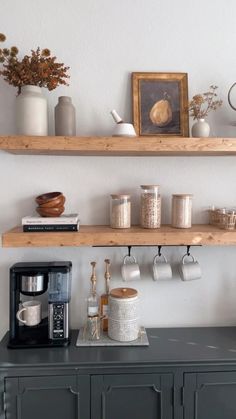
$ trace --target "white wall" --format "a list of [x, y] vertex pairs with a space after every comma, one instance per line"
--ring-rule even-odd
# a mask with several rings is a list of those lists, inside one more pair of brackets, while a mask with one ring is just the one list
[[[216, 136], [235, 136], [236, 128], [230, 125], [236, 116], [227, 104], [227, 91], [236, 78], [236, 31], [235, 22], [236, 4], [234, 0], [229, 0], [223, 4], [222, 0], [192, 2], [188, 0], [121, 0], [116, 2], [109, 0], [71, 0], [31, 1], [1, 0], [1, 18], [0, 31], [7, 35], [9, 45], [17, 45], [23, 54], [38, 46], [50, 48], [58, 59], [71, 67], [70, 87], [59, 88], [53, 92], [46, 92], [51, 110], [51, 133], [53, 133], [53, 111], [58, 95], [71, 95], [77, 110], [77, 135], [109, 135], [114, 127], [109, 111], [114, 108], [127, 120], [131, 120], [131, 94], [130, 75], [132, 71], [187, 72], [189, 76], [189, 96], [207, 90], [211, 84], [219, 85], [219, 94], [224, 101], [222, 109], [211, 115], [212, 134]], [[163, 222], [170, 221], [170, 198], [172, 193], [189, 192], [194, 194], [194, 222], [207, 222], [205, 208], [212, 204], [235, 206], [236, 157], [137, 157], [81, 157], [15, 156], [0, 151], [0, 231], [4, 231], [20, 223], [21, 217], [34, 211], [34, 196], [47, 191], [62, 190], [67, 198], [66, 212], [78, 211], [83, 224], [108, 223], [108, 198], [110, 193], [122, 191], [133, 193], [133, 222], [138, 220], [139, 185], [145, 183], [160, 183], [163, 200]], [[143, 275], [140, 283], [131, 283], [141, 292], [142, 322], [145, 326], [227, 325], [236, 324], [236, 268], [235, 251], [233, 247], [204, 247], [192, 249], [201, 264], [204, 276], [201, 280], [189, 283], [181, 282], [176, 272], [173, 280], [163, 283], [154, 283], [151, 279], [150, 268], [156, 248], [135, 248], [134, 252], [141, 265]], [[16, 261], [73, 260], [72, 326], [77, 327], [83, 324], [85, 317], [85, 299], [89, 289], [90, 261], [98, 260], [98, 290], [103, 291], [103, 273], [105, 256], [112, 259], [112, 286], [120, 286], [120, 264], [127, 248], [53, 248], [25, 249], [0, 249], [0, 335], [8, 329], [8, 299], [9, 267]], [[14, 134], [14, 103], [16, 90], [0, 80], [0, 134]], [[166, 253], [175, 268], [185, 248], [167, 248]]]

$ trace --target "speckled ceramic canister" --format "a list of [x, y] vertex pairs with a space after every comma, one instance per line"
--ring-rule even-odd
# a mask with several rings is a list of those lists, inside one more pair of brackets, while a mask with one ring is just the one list
[[75, 136], [76, 134], [76, 124], [75, 107], [73, 106], [71, 97], [63, 96], [62, 96], [58, 98], [58, 103], [55, 108], [55, 135], [58, 136]]
[[139, 335], [139, 302], [138, 293], [135, 289], [129, 288], [117, 288], [112, 290], [111, 290], [109, 298], [108, 319], [108, 336], [112, 339], [117, 341], [126, 342], [132, 341], [137, 339]]

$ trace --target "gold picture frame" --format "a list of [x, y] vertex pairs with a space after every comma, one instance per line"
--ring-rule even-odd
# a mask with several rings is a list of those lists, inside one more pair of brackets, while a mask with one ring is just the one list
[[132, 77], [133, 105], [133, 122], [137, 135], [142, 136], [174, 136], [189, 137], [188, 96], [188, 78], [187, 73], [166, 73], [144, 72], [133, 72]]

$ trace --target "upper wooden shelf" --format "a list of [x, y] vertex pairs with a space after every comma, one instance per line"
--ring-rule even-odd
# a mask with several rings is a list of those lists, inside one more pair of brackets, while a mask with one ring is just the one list
[[151, 136], [141, 137], [69, 137], [49, 136], [45, 137], [15, 136], [0, 136], [0, 150], [4, 150], [10, 153], [17, 154], [63, 155], [100, 156], [182, 156], [188, 155], [195, 156], [213, 155], [215, 156], [230, 155], [236, 155], [236, 138], [205, 138], [161, 137], [155, 137]]
[[154, 246], [161, 245], [236, 245], [236, 230], [231, 231], [220, 229], [211, 225], [195, 225], [190, 229], [177, 229], [165, 224], [159, 229], [144, 229], [138, 226], [134, 226], [129, 229], [113, 229], [108, 226], [91, 226], [81, 226], [79, 232], [28, 232], [23, 232], [21, 227], [16, 227], [6, 232], [2, 236], [2, 247], [35, 247], [92, 246], [121, 246], [136, 245], [145, 246], [152, 245]]

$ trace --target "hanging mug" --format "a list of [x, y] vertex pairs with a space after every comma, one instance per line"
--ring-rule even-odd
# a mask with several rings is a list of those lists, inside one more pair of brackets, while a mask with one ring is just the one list
[[[200, 279], [202, 275], [201, 268], [199, 264], [194, 258], [191, 254], [185, 254], [183, 257], [181, 262], [179, 266], [179, 270], [180, 276], [182, 281], [188, 281], [198, 279]], [[188, 258], [189, 256], [190, 260], [191, 261], [186, 261], [187, 256]]]
[[[133, 256], [126, 255], [123, 260], [123, 264], [121, 268], [121, 274], [124, 281], [140, 280], [140, 269], [135, 257]], [[127, 262], [130, 260], [131, 260], [131, 262]]]
[[157, 254], [154, 258], [153, 263], [153, 280], [156, 281], [164, 279], [171, 279], [172, 277], [172, 270], [171, 266], [167, 261], [166, 257], [162, 254], [162, 255]]

